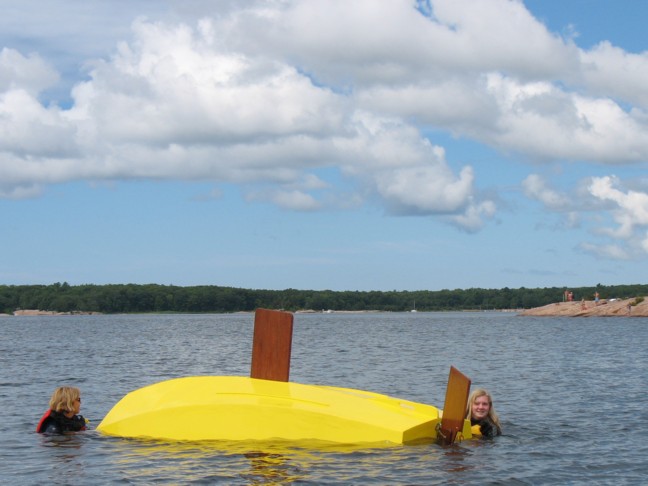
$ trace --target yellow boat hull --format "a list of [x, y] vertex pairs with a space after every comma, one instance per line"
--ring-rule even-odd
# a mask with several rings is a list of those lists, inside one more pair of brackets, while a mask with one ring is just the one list
[[[441, 412], [432, 406], [359, 390], [230, 376], [198, 376], [168, 380], [133, 391], [117, 403], [98, 426], [98, 430], [106, 435], [137, 438], [150, 438], [179, 441], [229, 440], [237, 441], [254, 440], [320, 441], [349, 444], [385, 442], [400, 444], [436, 438]], [[466, 421], [463, 432], [464, 438], [471, 438], [470, 423]]]

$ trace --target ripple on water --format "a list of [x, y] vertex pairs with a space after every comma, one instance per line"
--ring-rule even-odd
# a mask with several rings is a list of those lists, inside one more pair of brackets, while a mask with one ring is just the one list
[[[648, 422], [645, 395], [648, 358], [647, 319], [616, 319], [522, 318], [508, 313], [397, 313], [296, 315], [291, 380], [365, 389], [441, 406], [451, 363], [473, 379], [473, 387], [482, 386], [492, 391], [506, 434], [494, 441], [469, 441], [447, 448], [429, 444], [362, 450], [262, 446], [182, 445], [104, 437], [93, 431], [53, 440], [33, 432], [54, 387], [65, 382], [82, 386], [83, 412], [94, 428], [113, 405], [129, 391], [160, 380], [182, 376], [208, 374], [249, 374], [253, 315], [150, 316], [74, 316], [6, 318], [0, 328], [0, 407], [13, 424], [0, 424], [0, 476], [17, 485], [48, 484], [587, 484], [641, 484], [648, 475], [646, 462]], [[61, 336], [73, 336], [73, 346], [55, 346]]]

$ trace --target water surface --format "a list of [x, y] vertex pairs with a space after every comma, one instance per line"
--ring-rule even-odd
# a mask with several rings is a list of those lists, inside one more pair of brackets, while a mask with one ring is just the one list
[[647, 446], [648, 420], [646, 397], [648, 369], [648, 318], [548, 318], [518, 317], [511, 313], [418, 313], [368, 314], [297, 314], [295, 320], [291, 381], [357, 388], [442, 406], [450, 364], [456, 366], [478, 386], [491, 390], [504, 427], [504, 435], [492, 441], [472, 440], [448, 448], [432, 444], [364, 449], [337, 447], [314, 449], [297, 445], [240, 443], [178, 444], [104, 437], [93, 430], [72, 436], [50, 438], [33, 432], [54, 388], [64, 383], [81, 387], [83, 397], [82, 412], [96, 426], [115, 403], [129, 391], [161, 380], [190, 375], [249, 375], [253, 327], [253, 315], [157, 315], [0, 317], [0, 402], [5, 418], [0, 425], [0, 483], [17, 485], [46, 484], [552, 484], [642, 484], [648, 476]]

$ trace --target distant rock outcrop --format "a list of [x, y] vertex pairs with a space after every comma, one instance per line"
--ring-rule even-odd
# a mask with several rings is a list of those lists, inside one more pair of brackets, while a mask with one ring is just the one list
[[521, 316], [550, 316], [583, 317], [600, 316], [623, 317], [648, 317], [648, 298], [640, 298], [600, 300], [597, 305], [594, 301], [560, 302], [546, 305], [541, 307], [525, 310], [518, 313]]

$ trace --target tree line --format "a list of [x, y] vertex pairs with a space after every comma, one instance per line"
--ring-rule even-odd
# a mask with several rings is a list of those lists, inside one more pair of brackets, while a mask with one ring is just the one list
[[[346, 291], [285, 289], [281, 290], [259, 290], [217, 286], [172, 286], [153, 284], [70, 285], [64, 282], [47, 285], [0, 285], [0, 312], [10, 314], [19, 309], [32, 309], [61, 312], [140, 313], [227, 313], [243, 311], [252, 311], [257, 308], [284, 309], [290, 311], [306, 310], [385, 311], [400, 312], [414, 309], [422, 311], [498, 310], [531, 308], [562, 301], [564, 297], [565, 287], [502, 289], [482, 289], [478, 288], [431, 291], [427, 290], [409, 291]], [[593, 300], [594, 292], [599, 292], [601, 299], [637, 297], [648, 295], [648, 285], [629, 285], [607, 286], [599, 284], [594, 287], [570, 288], [576, 300]]]

